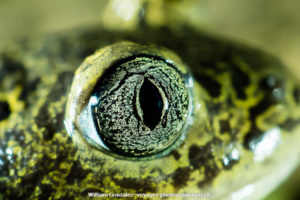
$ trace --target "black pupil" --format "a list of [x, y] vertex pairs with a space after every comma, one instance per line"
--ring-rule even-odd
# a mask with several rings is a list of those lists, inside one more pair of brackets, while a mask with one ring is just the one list
[[143, 112], [143, 120], [146, 126], [147, 126], [152, 129], [156, 128], [155, 127], [159, 122], [160, 121], [163, 107], [163, 101], [160, 93], [158, 89], [152, 82], [145, 78], [142, 86], [141, 86], [139, 99], [142, 112]]

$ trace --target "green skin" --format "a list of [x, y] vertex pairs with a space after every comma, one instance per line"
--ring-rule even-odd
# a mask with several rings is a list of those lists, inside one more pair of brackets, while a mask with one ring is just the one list
[[[7, 49], [0, 54], [0, 141], [0, 198], [43, 199], [51, 198], [56, 199], [87, 198], [89, 192], [112, 193], [210, 193], [214, 199], [246, 195], [239, 190], [251, 187], [251, 198], [261, 198], [283, 180], [295, 166], [299, 155], [299, 148], [296, 141], [299, 141], [300, 103], [300, 89], [295, 80], [286, 72], [279, 60], [263, 52], [227, 40], [211, 37], [185, 27], [175, 32], [168, 29], [144, 29], [132, 32], [111, 32], [100, 29], [93, 29], [50, 36], [36, 41], [24, 41]], [[100, 48], [123, 40], [144, 44], [149, 43], [165, 47], [176, 53], [185, 64], [189, 66], [194, 78], [194, 122], [191, 126], [183, 143], [168, 155], [150, 160], [123, 160], [102, 152], [88, 144], [79, 131], [73, 139], [67, 133], [64, 124], [66, 104], [75, 71], [85, 58]], [[279, 142], [269, 154], [258, 161], [259, 153], [256, 148], [272, 130], [280, 133]]]

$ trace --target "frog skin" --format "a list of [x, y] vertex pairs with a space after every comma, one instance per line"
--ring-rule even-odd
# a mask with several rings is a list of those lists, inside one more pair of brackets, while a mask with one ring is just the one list
[[[94, 27], [52, 35], [36, 40], [24, 40], [3, 50], [0, 55], [0, 139], [0, 199], [83, 199], [88, 197], [89, 192], [94, 192], [110, 194], [123, 193], [135, 194], [140, 193], [160, 194], [165, 193], [210, 193], [205, 197], [216, 199], [256, 199], [261, 198], [286, 178], [298, 161], [299, 150], [300, 92], [300, 88], [296, 80], [286, 70], [278, 59], [266, 53], [229, 40], [207, 35], [188, 27], [183, 26], [180, 30], [175, 31], [169, 28], [143, 28], [133, 31], [116, 32]], [[119, 41], [129, 41], [139, 44], [153, 44], [169, 49], [180, 57], [183, 62], [189, 67], [194, 79], [194, 93], [193, 124], [190, 126], [185, 141], [168, 155], [148, 160], [131, 160], [121, 159], [102, 152], [88, 144], [79, 131], [76, 139], [70, 137], [64, 126], [66, 106], [75, 71], [85, 58], [107, 45], [111, 45]], [[143, 198], [135, 196], [138, 200]]]

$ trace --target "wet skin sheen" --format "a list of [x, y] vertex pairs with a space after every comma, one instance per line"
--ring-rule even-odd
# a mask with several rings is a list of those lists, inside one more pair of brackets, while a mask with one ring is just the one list
[[[166, 28], [158, 29], [147, 29], [131, 32], [110, 32], [100, 29], [92, 29], [49, 36], [36, 41], [25, 40], [0, 52], [0, 198], [15, 199], [46, 199], [50, 197], [56, 199], [87, 198], [89, 192], [112, 193], [210, 193], [214, 199], [223, 198], [241, 198], [246, 193], [240, 192], [246, 189], [255, 193], [253, 197], [260, 198], [284, 179], [294, 166], [299, 155], [297, 140], [299, 141], [300, 103], [300, 89], [294, 78], [287, 72], [279, 60], [268, 54], [234, 42], [208, 36], [186, 27], [174, 32]], [[193, 122], [187, 132], [185, 140], [167, 155], [159, 156], [152, 159], [124, 159], [99, 150], [88, 143], [81, 132], [77, 130], [72, 139], [67, 132], [64, 125], [66, 106], [75, 71], [84, 59], [105, 46], [114, 44], [119, 41], [130, 41], [139, 44], [154, 44], [168, 49], [177, 54], [189, 69], [193, 77]], [[162, 112], [160, 106], [154, 114], [160, 116]], [[145, 83], [144, 89], [153, 88]], [[150, 123], [157, 125], [158, 121]]]

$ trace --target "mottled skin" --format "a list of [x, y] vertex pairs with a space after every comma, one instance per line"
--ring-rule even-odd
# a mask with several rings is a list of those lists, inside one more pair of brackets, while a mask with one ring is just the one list
[[[299, 140], [300, 100], [300, 89], [293, 78], [286, 72], [279, 60], [267, 54], [233, 42], [208, 36], [183, 26], [180, 30], [172, 31], [167, 28], [155, 29], [144, 28], [133, 32], [111, 32], [101, 29], [90, 29], [54, 35], [35, 41], [23, 41], [2, 51], [0, 55], [0, 136], [0, 199], [48, 199], [46, 198], [58, 199], [88, 198], [88, 192], [111, 193], [203, 193], [211, 192], [213, 198], [230, 198], [233, 193], [247, 185], [253, 183], [255, 191], [253, 198], [260, 198], [283, 179], [293, 167], [299, 154], [299, 148], [297, 144]], [[190, 68], [195, 79], [194, 120], [184, 143], [168, 156], [146, 161], [136, 161], [122, 160], [103, 153], [87, 144], [79, 133], [72, 141], [64, 127], [65, 106], [75, 70], [86, 57], [102, 47], [123, 40], [139, 43], [150, 43], [165, 47], [175, 52]], [[260, 162], [254, 160], [255, 155], [254, 151], [256, 143], [265, 136], [265, 132], [276, 128], [281, 134], [280, 143], [273, 153]], [[284, 175], [278, 175], [279, 169], [285, 171]], [[233, 150], [238, 156], [232, 156]]]

